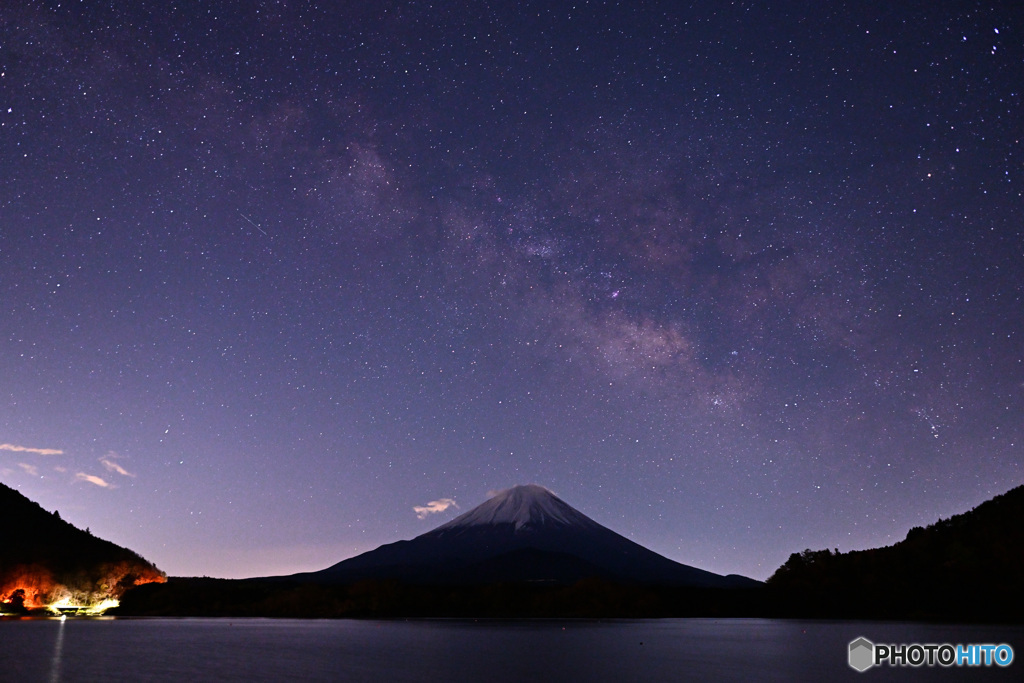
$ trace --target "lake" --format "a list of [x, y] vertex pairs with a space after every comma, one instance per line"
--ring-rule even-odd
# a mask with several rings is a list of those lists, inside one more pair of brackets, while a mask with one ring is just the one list
[[[1022, 680], [1024, 665], [1024, 627], [744, 619], [582, 620], [421, 620], [397, 621], [229, 619], [72, 619], [0, 619], [0, 680], [58, 682], [110, 680], [181, 681], [191, 680], [244, 681], [521, 681], [527, 680], [642, 681], [715, 680], [735, 681]], [[861, 635], [876, 643], [1008, 643], [1015, 649], [1015, 662], [1007, 667], [894, 668], [876, 667], [860, 674], [847, 666], [847, 644]]]

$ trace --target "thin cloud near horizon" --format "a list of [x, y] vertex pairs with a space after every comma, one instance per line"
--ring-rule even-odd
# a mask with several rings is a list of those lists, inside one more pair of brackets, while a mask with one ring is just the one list
[[0, 450], [31, 453], [42, 455], [60, 455], [65, 454], [63, 450], [58, 449], [38, 448], [22, 446], [8, 443], [0, 444]]
[[94, 475], [91, 475], [81, 472], [75, 474], [75, 481], [82, 481], [93, 484], [102, 488], [115, 488], [114, 485], [108, 482], [102, 478]]
[[112, 459], [116, 455], [112, 453], [99, 459], [99, 462], [110, 472], [129, 477], [135, 477], [136, 475], [127, 471], [119, 464]]

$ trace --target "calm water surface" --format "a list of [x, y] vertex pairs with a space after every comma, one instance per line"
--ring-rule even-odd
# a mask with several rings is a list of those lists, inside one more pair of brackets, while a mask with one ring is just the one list
[[[55, 620], [0, 620], [0, 681], [285, 681], [522, 681], [526, 680], [591, 681], [743, 681], [1024, 680], [1024, 627], [884, 623], [689, 619], [585, 621], [570, 620], [520, 621], [427, 620], [395, 621], [220, 619], [151, 619]], [[860, 635], [878, 643], [928, 642], [941, 643], [1008, 643], [1014, 647], [1015, 663], [1006, 668], [874, 668], [860, 675], [847, 666], [847, 644]]]

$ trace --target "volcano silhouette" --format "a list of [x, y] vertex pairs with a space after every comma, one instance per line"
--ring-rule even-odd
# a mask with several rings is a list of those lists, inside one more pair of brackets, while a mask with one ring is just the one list
[[343, 561], [321, 571], [293, 577], [324, 582], [348, 582], [366, 579], [389, 579], [425, 583], [456, 583], [535, 582], [569, 583], [592, 577], [624, 582], [703, 587], [746, 587], [760, 583], [738, 575], [723, 576], [675, 562], [635, 543], [588, 518], [542, 486], [530, 484], [504, 490], [477, 507], [431, 531], [410, 540], [392, 543]]

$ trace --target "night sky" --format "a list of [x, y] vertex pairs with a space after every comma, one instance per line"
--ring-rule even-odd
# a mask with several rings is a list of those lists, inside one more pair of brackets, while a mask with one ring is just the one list
[[140, 553], [170, 574], [241, 577], [320, 569], [359, 552], [427, 531], [515, 483], [541, 483], [592, 519], [670, 558], [711, 571], [766, 578], [792, 553], [808, 547], [847, 550], [883, 545], [1024, 482], [1024, 19], [1016, 2], [441, 2], [14, 2], [0, 9], [0, 480], [76, 525]]

